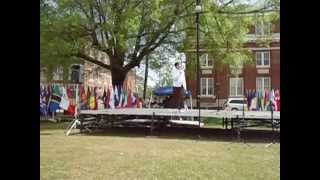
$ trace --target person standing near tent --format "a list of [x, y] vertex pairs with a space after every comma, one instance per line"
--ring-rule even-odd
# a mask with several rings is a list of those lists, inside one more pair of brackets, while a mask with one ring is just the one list
[[171, 103], [173, 106], [174, 107], [179, 109], [180, 110], [183, 106], [184, 108], [184, 95], [187, 89], [186, 84], [186, 80], [185, 76], [184, 67], [178, 62], [176, 62], [172, 71], [173, 85], [173, 94], [170, 105]]

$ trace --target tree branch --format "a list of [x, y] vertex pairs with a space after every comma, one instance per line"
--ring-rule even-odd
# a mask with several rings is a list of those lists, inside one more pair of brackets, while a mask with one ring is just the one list
[[[151, 39], [144, 47], [141, 51], [141, 52], [136, 58], [136, 56], [135, 52], [131, 58], [131, 61], [124, 67], [125, 71], [128, 71], [136, 66], [138, 66], [142, 60], [145, 55], [147, 55], [159, 46], [165, 39], [168, 35], [170, 31], [171, 26], [174, 24], [178, 16], [185, 11], [181, 11], [181, 1], [178, 1], [176, 4], [174, 12], [174, 16], [172, 16], [172, 18], [165, 26], [154, 33], [153, 32], [153, 36]], [[163, 34], [164, 34], [162, 37], [160, 36]], [[158, 42], [155, 41], [159, 40], [158, 41]]]
[[78, 52], [80, 53], [73, 54], [73, 56], [80, 58], [84, 60], [100, 66], [102, 67], [110, 70], [111, 68], [111, 66], [103, 63], [104, 62], [99, 61], [95, 59], [90, 56], [87, 55], [83, 53]]
[[[244, 11], [236, 12], [226, 11], [218, 10], [218, 13], [223, 14], [230, 14], [237, 15], [248, 14], [252, 14], [262, 12], [270, 12], [277, 11], [277, 9], [268, 9], [274, 7], [273, 5], [269, 5], [271, 6], [266, 6], [259, 9], [252, 10], [248, 11]], [[204, 13], [206, 13], [205, 11]]]
[[222, 8], [225, 8], [226, 7], [234, 1], [235, 0], [231, 0], [227, 2], [228, 3], [223, 4]]

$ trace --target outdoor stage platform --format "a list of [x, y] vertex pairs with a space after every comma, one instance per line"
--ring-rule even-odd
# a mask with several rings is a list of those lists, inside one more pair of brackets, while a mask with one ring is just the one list
[[[199, 117], [199, 109], [189, 109], [187, 110], [183, 109], [180, 111], [177, 109], [144, 108], [139, 109], [137, 108], [122, 108], [120, 109], [115, 109], [93, 110], [81, 110], [79, 115], [110, 115], [127, 116], [131, 115], [138, 116], [163, 116], [194, 117]], [[241, 111], [234, 111], [216, 110], [212, 110], [200, 109], [200, 116], [203, 117], [229, 118], [241, 118], [248, 119], [280, 119], [280, 112], [276, 111], [273, 112], [273, 118], [271, 111], [244, 111], [244, 113]]]
[[[91, 132], [96, 129], [101, 129], [105, 127], [119, 126], [145, 126], [150, 127], [152, 133], [153, 128], [171, 125], [176, 126], [190, 126], [203, 127], [203, 122], [198, 121], [199, 113], [199, 109], [181, 109], [183, 110], [164, 108], [120, 108], [118, 109], [88, 110], [81, 110], [78, 114], [78, 118], [74, 119], [73, 121], [67, 129], [67, 136], [75, 128], [79, 128], [80, 132], [87, 131]], [[280, 128], [280, 112], [262, 111], [237, 111], [215, 110], [200, 109], [200, 118], [223, 118], [223, 125], [227, 130], [229, 124], [232, 129], [237, 129], [239, 133], [244, 128], [265, 125], [271, 125], [272, 129], [276, 128]]]

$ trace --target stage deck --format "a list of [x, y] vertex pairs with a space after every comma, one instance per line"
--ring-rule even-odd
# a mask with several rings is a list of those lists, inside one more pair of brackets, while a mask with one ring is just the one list
[[[199, 110], [197, 109], [182, 110], [180, 111], [177, 109], [171, 109], [149, 108], [120, 108], [119, 109], [115, 109], [93, 110], [81, 110], [79, 114], [82, 115], [120, 115], [125, 116], [129, 115], [144, 116], [169, 116], [190, 117], [199, 117]], [[206, 117], [229, 118], [243, 118], [243, 111], [236, 111], [214, 110], [210, 110], [200, 109], [200, 117]], [[272, 119], [271, 111], [244, 111], [244, 119]], [[273, 112], [273, 119], [280, 119], [280, 112]]]

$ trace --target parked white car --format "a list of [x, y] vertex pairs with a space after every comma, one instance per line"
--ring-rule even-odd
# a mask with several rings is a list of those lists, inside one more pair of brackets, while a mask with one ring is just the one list
[[248, 108], [247, 106], [247, 102], [246, 98], [240, 97], [229, 97], [226, 102], [225, 101], [224, 108], [225, 110], [229, 110], [242, 111], [243, 109], [243, 107], [246, 112]]

